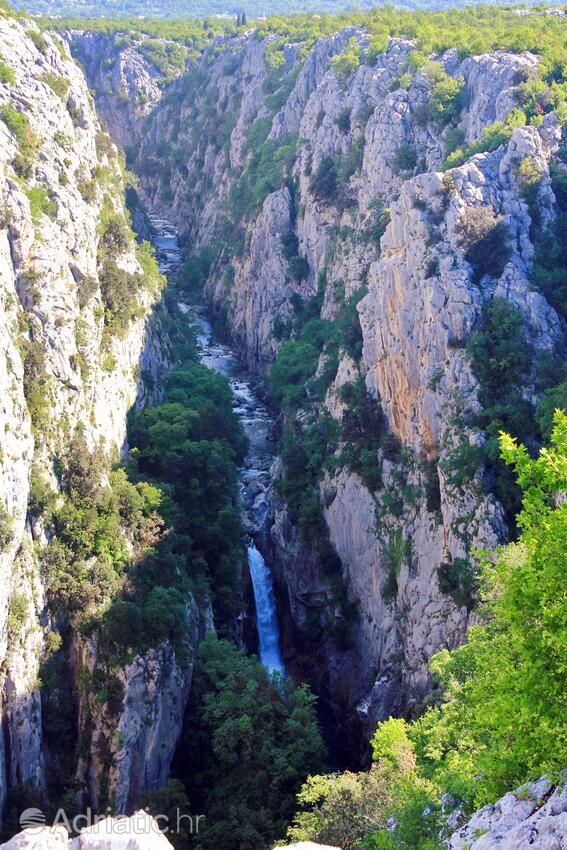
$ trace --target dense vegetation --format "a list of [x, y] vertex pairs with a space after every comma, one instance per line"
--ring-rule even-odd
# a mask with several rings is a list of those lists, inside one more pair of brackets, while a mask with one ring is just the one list
[[183, 741], [177, 758], [176, 773], [185, 780], [193, 811], [206, 812], [206, 824], [192, 845], [200, 850], [244, 850], [268, 846], [283, 835], [294, 809], [295, 795], [307, 775], [320, 769], [323, 749], [314, 709], [314, 699], [305, 686], [297, 688], [289, 680], [272, 682], [265, 668], [253, 657], [249, 657], [229, 643], [208, 635], [199, 648], [197, 671], [192, 688]]
[[[379, 725], [373, 740], [374, 767], [366, 774], [333, 774], [310, 778], [297, 798], [301, 808], [290, 831], [291, 838], [317, 840], [347, 848], [362, 847], [371, 850], [436, 850], [449, 803], [468, 812], [525, 781], [562, 769], [567, 761], [565, 666], [567, 625], [564, 598], [564, 555], [567, 544], [567, 504], [562, 497], [567, 487], [567, 416], [557, 411], [550, 446], [532, 460], [526, 448], [505, 434], [500, 437], [501, 458], [514, 469], [524, 496], [518, 522], [521, 532], [519, 541], [483, 556], [482, 573], [484, 625], [471, 627], [466, 644], [451, 653], [444, 649], [430, 663], [439, 685], [428, 710], [413, 723], [393, 718]], [[394, 816], [395, 826], [385, 824]]]
[[237, 463], [241, 461], [246, 447], [246, 441], [232, 408], [232, 397], [226, 380], [197, 362], [187, 362], [183, 367], [171, 373], [167, 381], [164, 400], [161, 405], [143, 410], [134, 421], [130, 430], [131, 454], [137, 473], [167, 484], [177, 507], [176, 529], [183, 552], [190, 553], [192, 579], [208, 582], [212, 590], [219, 629], [227, 628], [237, 602], [235, 566], [241, 556], [242, 533], [238, 511], [234, 503], [237, 478]]

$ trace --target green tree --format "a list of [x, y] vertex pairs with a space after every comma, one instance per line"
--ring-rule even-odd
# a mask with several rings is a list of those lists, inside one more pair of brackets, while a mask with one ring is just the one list
[[307, 775], [320, 767], [323, 747], [314, 709], [314, 699], [305, 686], [296, 689], [289, 680], [272, 682], [266, 669], [253, 657], [249, 657], [226, 641], [219, 641], [210, 633], [200, 647], [184, 739], [184, 750], [179, 759], [179, 765], [185, 768], [189, 794], [194, 810], [206, 813], [206, 825], [195, 844], [203, 850], [259, 850], [283, 835], [293, 812], [295, 795]]
[[355, 37], [350, 37], [343, 52], [331, 58], [331, 67], [343, 82], [347, 80], [349, 76], [355, 72], [360, 65], [361, 57], [361, 49]]
[[196, 823], [183, 784], [180, 780], [170, 779], [163, 788], [149, 791], [142, 795], [141, 804], [150, 814], [158, 816], [165, 816], [167, 820], [158, 820], [158, 824], [162, 824], [168, 839], [177, 850], [185, 850], [190, 844], [193, 831]]
[[427, 713], [415, 728], [425, 763], [449, 785], [476, 804], [483, 804], [525, 780], [563, 767], [567, 761], [567, 660], [567, 613], [564, 602], [567, 537], [567, 504], [561, 495], [567, 490], [567, 416], [557, 411], [550, 445], [533, 460], [525, 447], [506, 434], [500, 436], [503, 461], [513, 467], [523, 492], [522, 508], [517, 520], [521, 533], [520, 540], [484, 557], [482, 569], [485, 624], [470, 628], [466, 644], [451, 653], [443, 651], [433, 659], [432, 668], [447, 688], [444, 705]]

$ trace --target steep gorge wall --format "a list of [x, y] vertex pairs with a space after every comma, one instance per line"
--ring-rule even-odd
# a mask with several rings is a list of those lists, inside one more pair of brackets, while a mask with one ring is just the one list
[[[464, 97], [452, 121], [433, 120], [429, 111], [436, 70], [411, 70], [409, 41], [392, 38], [373, 64], [363, 62], [345, 74], [330, 62], [355, 39], [363, 55], [369, 41], [365, 31], [349, 28], [316, 43], [304, 59], [300, 45], [284, 45], [282, 66], [276, 70], [265, 60], [272, 39], [258, 40], [252, 32], [234, 41], [171, 86], [150, 118], [141, 139], [137, 168], [145, 195], [176, 220], [189, 252], [201, 257], [211, 248], [216, 259], [205, 265], [204, 296], [249, 368], [266, 374], [299, 306], [320, 298], [319, 316], [338, 321], [346, 301], [357, 294], [362, 346], [358, 357], [342, 348], [336, 373], [321, 400], [314, 392], [296, 419], [302, 429], [328, 413], [339, 423], [354, 408], [348, 390], [361, 378], [370, 397], [380, 403], [391, 436], [399, 441], [402, 450], [375, 449], [371, 460], [378, 483], [371, 486], [339, 458], [320, 480], [320, 500], [330, 541], [342, 561], [341, 576], [330, 574], [284, 501], [274, 495], [271, 553], [285, 613], [285, 646], [288, 659], [324, 696], [337, 722], [366, 737], [378, 717], [410, 709], [432, 687], [427, 660], [440, 648], [461, 643], [471, 617], [470, 605], [440, 586], [440, 565], [466, 564], [473, 547], [493, 547], [508, 536], [503, 507], [494, 496], [492, 478], [482, 462], [469, 476], [455, 474], [456, 456], [462, 444], [481, 449], [487, 437], [473, 422], [480, 411], [479, 384], [464, 348], [490, 299], [502, 298], [519, 311], [531, 356], [564, 357], [564, 328], [556, 312], [529, 281], [534, 254], [532, 216], [521, 179], [520, 164], [528, 161], [538, 176], [536, 207], [540, 227], [553, 220], [557, 210], [548, 170], [563, 142], [558, 117], [551, 111], [535, 126], [517, 126], [493, 152], [480, 153], [445, 173], [440, 170], [451, 133], [458, 132], [463, 145], [475, 143], [495, 121], [504, 122], [519, 102], [519, 86], [537, 67], [538, 57], [502, 52], [460, 60], [455, 50], [434, 58], [452, 80], [462, 78]], [[498, 272], [479, 276], [466, 257], [462, 223], [479, 209], [504, 225], [509, 250]], [[240, 202], [260, 172], [267, 182], [244, 208]], [[524, 399], [537, 400], [535, 369], [525, 376]], [[280, 171], [261, 170], [262, 151], [270, 162], [286, 161]], [[281, 238], [294, 245], [293, 270]], [[346, 601], [356, 606], [359, 614], [347, 622]], [[347, 641], [337, 639], [337, 630], [350, 632]], [[324, 373], [326, 356], [321, 357], [318, 374]]]
[[[43, 35], [35, 24], [0, 12], [0, 50], [3, 73], [0, 92], [0, 282], [2, 292], [0, 382], [2, 388], [0, 476], [2, 539], [0, 558], [0, 656], [2, 660], [2, 738], [0, 742], [0, 804], [21, 788], [35, 789], [40, 798], [58, 769], [59, 752], [69, 739], [74, 750], [81, 730], [81, 753], [75, 779], [85, 784], [92, 805], [104, 790], [120, 812], [132, 808], [144, 789], [165, 783], [191, 681], [192, 665], [181, 666], [167, 642], [117, 669], [123, 696], [111, 712], [89, 680], [101, 663], [96, 638], [76, 632], [60, 646], [59, 632], [69, 632], [65, 615], [54, 615], [46, 601], [50, 577], [43, 571], [41, 555], [48, 543], [36, 488], [39, 480], [57, 492], [59, 462], [79, 428], [86, 450], [101, 447], [116, 458], [125, 447], [127, 411], [156, 400], [171, 359], [159, 304], [159, 282], [149, 278], [131, 233], [115, 265], [136, 288], [137, 307], [117, 331], [111, 327], [101, 263], [102, 221], [114, 218], [125, 222], [123, 173], [116, 148], [101, 126], [84, 76], [59, 37]], [[46, 739], [42, 715], [46, 695], [39, 678], [46, 659], [63, 669], [62, 679], [50, 695], [55, 731]], [[187, 602], [190, 650], [202, 631], [202, 615], [192, 599]]]

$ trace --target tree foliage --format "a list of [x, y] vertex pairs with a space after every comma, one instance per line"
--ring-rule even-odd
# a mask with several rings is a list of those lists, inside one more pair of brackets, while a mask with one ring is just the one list
[[320, 768], [323, 747], [314, 709], [314, 699], [305, 686], [295, 688], [289, 680], [272, 682], [266, 669], [253, 657], [249, 657], [226, 641], [219, 641], [210, 633], [200, 646], [184, 736], [184, 746], [178, 760], [178, 769], [185, 779], [194, 810], [207, 812], [206, 825], [196, 844], [202, 850], [247, 850], [264, 847], [282, 836], [293, 812], [295, 795], [304, 777]]

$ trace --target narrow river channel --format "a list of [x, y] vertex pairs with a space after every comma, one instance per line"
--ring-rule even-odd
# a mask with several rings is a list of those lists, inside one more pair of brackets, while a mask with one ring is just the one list
[[[265, 526], [270, 508], [270, 468], [275, 458], [274, 422], [266, 406], [260, 399], [257, 381], [244, 370], [239, 359], [230, 347], [216, 340], [210, 325], [205, 318], [193, 313], [198, 327], [198, 346], [200, 362], [228, 378], [233, 397], [233, 407], [242, 424], [249, 441], [249, 448], [240, 475], [244, 524], [249, 536], [247, 551], [255, 603], [260, 661], [272, 672], [285, 673], [280, 649], [280, 640], [271, 570], [254, 542]], [[160, 271], [167, 276], [177, 272], [182, 260], [175, 228], [166, 220], [150, 215], [152, 238]], [[189, 307], [179, 306], [189, 312]]]

